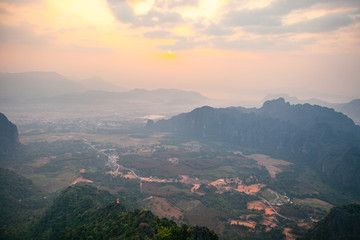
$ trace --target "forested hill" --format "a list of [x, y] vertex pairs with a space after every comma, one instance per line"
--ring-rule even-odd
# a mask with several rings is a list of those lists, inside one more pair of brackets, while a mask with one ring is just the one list
[[311, 240], [354, 240], [359, 239], [360, 233], [360, 204], [349, 204], [349, 205], [337, 207], [333, 208], [327, 216], [319, 222], [311, 229], [305, 235], [302, 239]]
[[158, 131], [168, 131], [202, 140], [220, 141], [244, 149], [249, 149], [295, 162], [302, 162], [315, 168], [330, 182], [340, 187], [355, 193], [360, 192], [360, 138], [360, 127], [354, 124], [352, 120], [343, 114], [329, 108], [306, 104], [290, 105], [281, 98], [276, 100], [268, 101], [259, 109], [253, 108], [234, 107], [217, 109], [209, 107], [197, 108], [191, 112], [178, 115], [168, 120], [161, 120], [155, 123], [148, 121], [148, 128]]
[[42, 208], [46, 206], [47, 201], [40, 196], [40, 190], [33, 184], [31, 180], [25, 178], [8, 169], [0, 168], [0, 233], [0, 239], [20, 239], [16, 236], [22, 236], [25, 230], [26, 223], [37, 214]]
[[180, 227], [175, 222], [158, 218], [149, 211], [145, 210], [138, 210], [126, 211], [125, 207], [119, 202], [108, 192], [99, 190], [91, 186], [84, 185], [69, 187], [60, 194], [42, 218], [32, 227], [26, 239], [131, 239], [177, 239], [181, 240], [192, 239], [196, 239], [211, 240], [218, 239], [215, 233], [203, 227], [195, 227], [189, 228], [185, 225]]
[[16, 125], [15, 125], [7, 119], [7, 118], [4, 114], [0, 113], [0, 156], [5, 153], [13, 151], [19, 143], [18, 138], [18, 131]]
[[137, 239], [156, 239], [160, 240], [171, 239], [187, 240], [191, 239], [214, 240], [218, 239], [216, 234], [205, 227], [189, 227], [185, 225], [179, 226], [174, 222], [164, 218], [160, 219], [147, 210], [135, 210], [127, 211], [122, 203], [108, 192], [88, 185], [77, 185], [66, 188], [53, 201], [43, 196], [37, 187], [29, 180], [7, 169], [0, 168], [0, 239], [21, 240], [91, 239]]

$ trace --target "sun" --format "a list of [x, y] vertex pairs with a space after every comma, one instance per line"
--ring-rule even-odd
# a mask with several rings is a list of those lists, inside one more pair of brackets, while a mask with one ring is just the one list
[[167, 50], [169, 51], [165, 54], [163, 56], [167, 58], [176, 58], [177, 57], [171, 50]]

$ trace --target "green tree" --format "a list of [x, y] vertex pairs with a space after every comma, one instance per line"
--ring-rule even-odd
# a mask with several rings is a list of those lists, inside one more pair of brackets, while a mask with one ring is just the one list
[[169, 240], [173, 239], [173, 235], [170, 228], [169, 228], [162, 226], [158, 229], [158, 231], [156, 235], [157, 239], [162, 240]]

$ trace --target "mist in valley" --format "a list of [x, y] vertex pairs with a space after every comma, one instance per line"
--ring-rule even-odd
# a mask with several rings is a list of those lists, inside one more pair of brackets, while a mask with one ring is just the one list
[[220, 1], [144, 0], [134, 1], [86, 0], [66, 1], [32, 0], [28, 1], [0, 1], [0, 8], [0, 205], [0, 239], [252, 239], [357, 239], [359, 235], [360, 196], [360, 131], [359, 4], [355, 1], [308, 1], [300, 3], [280, 0], [266, 1]]

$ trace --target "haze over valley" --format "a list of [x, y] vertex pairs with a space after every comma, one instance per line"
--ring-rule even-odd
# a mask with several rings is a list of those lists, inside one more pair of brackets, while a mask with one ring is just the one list
[[360, 6], [358, 1], [221, 0], [66, 0], [60, 1], [48, 0], [6, 1], [0, 2], [0, 239], [180, 239], [223, 240], [242, 239], [358, 239], [360, 226]]
[[[254, 237], [262, 239], [293, 239], [304, 235], [335, 206], [355, 202], [359, 200], [360, 140], [360, 128], [351, 118], [331, 108], [307, 104], [292, 104], [281, 98], [265, 101], [260, 108], [233, 107], [217, 108], [202, 105], [214, 101], [198, 93], [170, 89], [148, 90], [138, 89], [122, 92], [95, 91], [86, 89], [79, 92], [32, 97], [7, 97], [1, 105], [2, 110], [16, 125], [10, 122], [2, 114], [1, 157], [2, 177], [5, 183], [23, 188], [6, 190], [3, 215], [13, 223], [7, 228], [7, 220], [3, 219], [2, 236], [26, 239], [66, 237], [70, 230], [76, 237], [81, 226], [97, 225], [99, 221], [73, 223], [60, 214], [67, 203], [59, 203], [62, 194], [86, 196], [96, 189], [66, 188], [76, 185], [90, 185], [110, 193], [97, 193], [104, 202], [96, 202], [96, 206], [101, 207], [121, 198], [121, 211], [130, 211], [129, 214], [140, 214], [135, 209], [146, 208], [159, 217], [165, 217], [181, 224], [206, 226], [205, 234], [216, 234], [222, 239], [230, 239]], [[67, 227], [59, 232], [45, 233], [43, 227], [44, 217], [51, 218], [49, 207], [59, 209], [59, 217]], [[134, 229], [132, 234], [125, 236], [156, 236], [162, 232], [154, 229], [150, 231]], [[94, 206], [85, 204], [87, 214], [92, 214]], [[19, 233], [14, 233], [24, 225], [30, 226]], [[124, 229], [119, 226], [118, 236], [122, 236]], [[357, 108], [349, 108], [354, 118]], [[185, 235], [190, 236], [193, 230], [189, 229]], [[44, 83], [45, 93], [51, 93]], [[31, 192], [20, 196], [19, 191]], [[54, 223], [47, 228], [60, 227]], [[157, 227], [168, 226], [158, 222]], [[284, 96], [292, 101], [301, 100]], [[107, 235], [108, 231], [104, 229], [101, 233]], [[338, 104], [345, 109], [347, 104]], [[69, 215], [79, 210], [73, 209]], [[88, 230], [85, 234], [95, 234]], [[17, 92], [22, 89], [13, 87]], [[34, 216], [35, 222], [29, 223]], [[73, 216], [81, 219], [80, 215]]]

